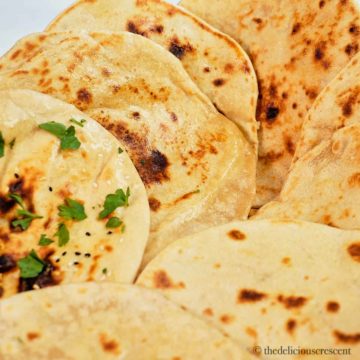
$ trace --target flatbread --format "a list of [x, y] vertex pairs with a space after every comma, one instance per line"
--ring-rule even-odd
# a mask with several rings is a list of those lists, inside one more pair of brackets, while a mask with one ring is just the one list
[[357, 55], [343, 71], [328, 85], [320, 95], [309, 112], [303, 127], [298, 147], [291, 170], [278, 199], [265, 205], [259, 211], [254, 218], [261, 219], [267, 218], [288, 219], [292, 218], [327, 224], [336, 227], [346, 229], [360, 229], [360, 152], [360, 126], [359, 117], [360, 113], [359, 100], [360, 89], [357, 84], [360, 74], [359, 54]]
[[[118, 154], [119, 142], [93, 120], [72, 106], [42, 94], [27, 90], [0, 91], [0, 130], [5, 143], [4, 156], [0, 158], [0, 299], [19, 292], [59, 284], [93, 280], [104, 281], [132, 282], [138, 270], [148, 237], [149, 229], [149, 211], [145, 189], [135, 168], [126, 153]], [[116, 209], [111, 215], [119, 217], [126, 228], [106, 229], [107, 217], [99, 221], [98, 216], [103, 207], [106, 196], [121, 188], [125, 191], [130, 188], [129, 206]], [[38, 125], [53, 121], [68, 127], [73, 125], [81, 145], [77, 150], [61, 150], [59, 138], [44, 130], [40, 129]], [[33, 248], [45, 264], [38, 274], [29, 278], [19, 278], [20, 273], [17, 261], [27, 256]], [[87, 218], [77, 221], [60, 216], [58, 206], [67, 205], [66, 199], [71, 199], [83, 204]], [[25, 210], [43, 217], [32, 221], [27, 230], [12, 225], [13, 221], [22, 218], [17, 212], [23, 208], [10, 198], [8, 194], [16, 194], [22, 198]], [[65, 224], [70, 234], [70, 240], [59, 247], [60, 237], [55, 236], [60, 224]], [[42, 233], [55, 242], [45, 246], [38, 246]], [[82, 127], [73, 124], [69, 119], [86, 120]]]
[[146, 187], [151, 209], [151, 234], [145, 258], [145, 262], [174, 239], [214, 225], [228, 222], [236, 218], [246, 219], [252, 203], [255, 189], [256, 152], [235, 124], [217, 112], [211, 103], [192, 82], [178, 59], [155, 43], [138, 35], [125, 32], [117, 34], [104, 33], [80, 34], [59, 33], [31, 35], [23, 39], [0, 60], [0, 88], [23, 87], [47, 93], [75, 105], [100, 123], [120, 140], [134, 163]]
[[[360, 305], [360, 233], [334, 229], [326, 226], [302, 222], [283, 222], [275, 221], [262, 221], [235, 222], [208, 230], [175, 242], [166, 249], [147, 266], [136, 282], [140, 285], [156, 289], [167, 297], [224, 330], [235, 340], [249, 347], [257, 346], [273, 349], [291, 346], [296, 349], [350, 349], [352, 354], [345, 354], [348, 359], [360, 359], [360, 318], [356, 315]], [[341, 353], [323, 358], [342, 359], [346, 356]], [[299, 359], [294, 352], [288, 359]]]
[[239, 125], [251, 143], [257, 148], [257, 127], [255, 116], [258, 92], [256, 76], [250, 60], [242, 48], [232, 39], [183, 9], [160, 0], [98, 0], [92, 1], [80, 0], [62, 13], [49, 25], [46, 31], [56, 32], [63, 31], [109, 31], [114, 32], [127, 31], [141, 35], [155, 41], [180, 59], [184, 67], [192, 79], [222, 113]]
[[67, 285], [19, 295], [0, 303], [0, 356], [1, 360], [40, 359], [129, 359], [133, 360], [154, 359], [208, 359], [217, 360], [227, 359], [240, 360], [249, 358], [245, 351], [213, 327], [182, 309], [155, 292], [129, 285], [87, 283], [89, 284]]
[[261, 122], [259, 137], [259, 159], [257, 181], [257, 198], [255, 203], [258, 207], [273, 199], [279, 194], [291, 163], [300, 132], [301, 126], [309, 109], [316, 97], [321, 91], [358, 51], [359, 46], [360, 28], [359, 9], [355, 0], [287, 0], [282, 1], [266, 0], [182, 0], [182, 5], [237, 40], [251, 56], [259, 81], [260, 99], [258, 105], [257, 119]]

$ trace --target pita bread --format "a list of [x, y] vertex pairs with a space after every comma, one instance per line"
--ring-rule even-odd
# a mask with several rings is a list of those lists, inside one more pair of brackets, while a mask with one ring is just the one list
[[237, 360], [250, 358], [242, 349], [216, 329], [167, 300], [159, 294], [139, 287], [114, 284], [101, 284], [89, 283], [83, 284], [62, 286], [19, 295], [0, 303], [0, 358], [4, 360], [37, 359], [129, 359], [133, 360], [154, 359], [230, 359]]
[[163, 1], [155, 0], [98, 0], [92, 1], [80, 0], [62, 13], [48, 26], [47, 31], [55, 32], [64, 31], [109, 31], [114, 32], [129, 31], [146, 37], [156, 42], [179, 58], [192, 79], [222, 113], [239, 125], [251, 143], [257, 148], [257, 126], [255, 118], [256, 105], [258, 93], [256, 76], [251, 63], [247, 55], [237, 43], [226, 35], [216, 30], [200, 19], [182, 9]]
[[183, 0], [181, 4], [221, 30], [235, 38], [251, 56], [259, 81], [260, 99], [258, 105], [257, 119], [261, 122], [259, 137], [259, 159], [257, 181], [257, 198], [254, 204], [258, 207], [278, 196], [287, 175], [299, 136], [301, 126], [308, 110], [319, 93], [357, 52], [359, 47], [360, 27], [359, 11], [356, 0], [317, 0], [285, 0], [281, 1], [267, 0], [213, 0], [209, 1], [199, 0]]
[[358, 54], [343, 71], [328, 85], [320, 95], [309, 112], [303, 127], [301, 137], [292, 168], [278, 199], [265, 205], [259, 211], [254, 218], [299, 219], [326, 224], [343, 229], [360, 229], [360, 157], [359, 152], [360, 146], [359, 99], [360, 89], [356, 82], [360, 75], [359, 56]]
[[[4, 156], [0, 158], [0, 297], [7, 297], [18, 292], [64, 283], [83, 282], [90, 280], [132, 282], [138, 270], [148, 237], [149, 229], [149, 211], [145, 189], [136, 170], [126, 153], [118, 154], [119, 142], [93, 120], [72, 106], [45, 95], [26, 90], [0, 91], [0, 130], [5, 143]], [[116, 209], [111, 215], [119, 217], [124, 222], [125, 228], [110, 229], [106, 227], [107, 219], [97, 220], [107, 195], [130, 187], [129, 206]], [[47, 123], [53, 121], [67, 127], [74, 125], [75, 135], [81, 142], [80, 148], [76, 150], [62, 150], [58, 138], [47, 131], [38, 128], [40, 124]], [[33, 248], [36, 252], [39, 258], [43, 260], [43, 267], [29, 259], [30, 265], [41, 266], [35, 275], [20, 278], [19, 260], [27, 256]], [[78, 220], [61, 213], [58, 207], [68, 205], [67, 199], [72, 199], [83, 205], [87, 217]], [[14, 226], [14, 221], [25, 217], [19, 215], [18, 210], [26, 210], [41, 217], [33, 220], [28, 227]], [[64, 224], [69, 232], [70, 238], [66, 244], [66, 237], [56, 236], [60, 224]], [[39, 241], [43, 233], [53, 242], [41, 247]], [[9, 198], [10, 193], [22, 197], [23, 205], [18, 204], [13, 198]], [[76, 125], [69, 119], [84, 120], [81, 127]], [[106, 275], [102, 269], [107, 269]]]
[[255, 191], [256, 152], [234, 124], [216, 111], [211, 103], [192, 82], [178, 60], [168, 52], [153, 42], [140, 36], [125, 32], [120, 34], [98, 33], [89, 34], [47, 33], [28, 36], [19, 42], [0, 62], [0, 88], [23, 87], [47, 93], [75, 105], [101, 124], [120, 140], [134, 163], [146, 187], [151, 209], [151, 235], [146, 253], [145, 262], [173, 240], [196, 231], [237, 218], [247, 218]]
[[[229, 334], [233, 339], [248, 346], [258, 346], [276, 349], [289, 346], [306, 349], [350, 349], [351, 355], [347, 354], [346, 359], [360, 359], [360, 320], [357, 314], [360, 304], [360, 233], [333, 229], [326, 226], [302, 222], [283, 222], [275, 221], [262, 221], [235, 222], [208, 230], [177, 241], [166, 249], [148, 265], [136, 283], [151, 288], [155, 288], [171, 300], [186, 307], [195, 314], [203, 317]], [[344, 359], [342, 355], [332, 355], [323, 358]], [[297, 359], [301, 356], [287, 355], [287, 359]]]

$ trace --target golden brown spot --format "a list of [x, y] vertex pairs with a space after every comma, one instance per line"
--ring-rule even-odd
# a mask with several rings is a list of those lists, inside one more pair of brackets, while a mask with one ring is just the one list
[[289, 137], [285, 137], [285, 147], [288, 153], [292, 155], [294, 155], [296, 146], [293, 142], [291, 138]]
[[151, 210], [155, 212], [160, 209], [161, 205], [161, 202], [155, 198], [151, 197], [149, 199], [149, 205]]
[[217, 87], [219, 87], [225, 84], [225, 80], [221, 78], [217, 78], [219, 79], [215, 79], [213, 82], [213, 84]]
[[257, 302], [262, 300], [266, 298], [268, 296], [264, 293], [262, 293], [255, 290], [243, 289], [244, 290], [240, 290], [238, 296], [238, 303]]
[[333, 333], [336, 338], [337, 338], [338, 342], [349, 344], [355, 344], [360, 342], [360, 333], [350, 334], [346, 334], [340, 331], [336, 330]]
[[347, 45], [346, 46], [344, 50], [346, 54], [350, 57], [351, 57], [357, 53], [359, 49], [359, 47], [358, 43], [354, 42]]
[[90, 104], [92, 101], [92, 95], [87, 89], [83, 88], [79, 90], [78, 89], [77, 95], [77, 99], [81, 102], [86, 104]]
[[212, 309], [211, 308], [207, 308], [203, 310], [203, 314], [209, 316], [213, 316], [214, 314]]
[[99, 340], [102, 347], [105, 352], [109, 352], [118, 355], [121, 353], [119, 346], [119, 345], [116, 340], [107, 338], [107, 335], [102, 333], [99, 337]]
[[246, 235], [240, 231], [238, 230], [230, 230], [232, 231], [228, 232], [228, 236], [233, 240], [242, 240], [246, 239]]
[[295, 296], [290, 296], [286, 297], [282, 295], [279, 295], [278, 297], [278, 301], [284, 305], [287, 309], [298, 308], [304, 306], [307, 301], [308, 300], [304, 297], [300, 296], [299, 297]]
[[155, 272], [153, 281], [156, 288], [163, 289], [167, 289], [172, 288], [174, 289], [185, 288], [185, 284], [182, 282], [177, 283], [179, 284], [174, 284], [173, 282], [164, 270], [160, 270], [156, 272]]
[[208, 67], [206, 67], [202, 70], [206, 73], [210, 73], [210, 68]]
[[113, 251], [113, 247], [111, 245], [107, 245], [106, 244], [105, 249], [107, 252], [112, 252]]
[[6, 273], [9, 272], [15, 268], [16, 268], [16, 262], [12, 255], [8, 254], [4, 254], [0, 255], [0, 274]]
[[348, 183], [350, 187], [356, 187], [360, 186], [360, 173], [356, 173], [354, 174], [348, 178]]
[[13, 60], [14, 60], [21, 54], [22, 50], [20, 49], [18, 50], [17, 50], [11, 55], [10, 59]]
[[173, 112], [171, 112], [170, 115], [171, 119], [173, 122], [177, 122], [178, 120], [178, 119], [177, 115]]
[[294, 35], [298, 33], [301, 27], [301, 23], [298, 22], [294, 24], [292, 30], [291, 34]]
[[225, 324], [229, 324], [234, 321], [234, 316], [228, 315], [229, 314], [224, 314], [220, 317], [220, 321]]
[[281, 262], [285, 265], [290, 265], [291, 263], [291, 258], [287, 257], [284, 257]]
[[247, 327], [245, 330], [248, 335], [254, 338], [257, 338], [258, 334], [257, 334], [256, 330], [250, 327]]
[[286, 329], [290, 334], [294, 334], [293, 333], [295, 329], [297, 324], [296, 321], [297, 320], [292, 319], [289, 319], [286, 324]]
[[329, 301], [327, 304], [326, 308], [328, 312], [330, 312], [334, 313], [338, 312], [338, 311], [340, 307], [339, 303], [334, 301]]
[[230, 63], [227, 63], [225, 66], [224, 71], [225, 69], [225, 72], [229, 74], [233, 73], [234, 69], [234, 65]]
[[213, 267], [216, 269], [217, 269], [221, 268], [221, 264], [219, 263], [215, 263]]
[[325, 5], [325, 0], [321, 0], [319, 3], [319, 7], [320, 9], [324, 7]]
[[183, 195], [173, 201], [173, 204], [177, 204], [182, 201], [190, 199], [193, 195], [199, 194], [199, 190], [195, 190], [195, 191], [190, 192]]
[[354, 243], [347, 248], [349, 254], [355, 261], [360, 262], [360, 242], [356, 243]]
[[102, 75], [105, 77], [109, 77], [111, 74], [110, 70], [109, 70], [105, 68], [103, 69], [102, 70]]
[[40, 334], [35, 332], [31, 332], [27, 333], [27, 339], [30, 341], [32, 341], [40, 337]]
[[127, 31], [132, 33], [140, 35], [146, 37], [147, 35], [148, 34], [144, 31], [141, 31], [140, 29], [134, 21], [128, 21], [127, 26]]

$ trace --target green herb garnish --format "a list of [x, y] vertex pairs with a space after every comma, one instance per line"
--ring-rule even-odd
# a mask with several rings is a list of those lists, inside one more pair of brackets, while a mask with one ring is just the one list
[[113, 217], [109, 219], [106, 224], [106, 228], [117, 228], [121, 226], [122, 225], [122, 221], [117, 217]]
[[120, 189], [116, 190], [115, 194], [111, 194], [107, 195], [103, 206], [105, 208], [100, 212], [99, 216], [99, 219], [103, 219], [110, 215], [113, 211], [119, 207], [125, 207], [129, 205], [128, 201], [130, 196], [130, 191], [129, 187], [128, 187], [125, 194], [124, 189]]
[[118, 150], [119, 155], [120, 154], [123, 153], [123, 149], [119, 147]]
[[83, 220], [87, 218], [84, 207], [82, 204], [74, 200], [70, 199], [65, 199], [66, 205], [62, 205], [58, 206], [59, 213], [57, 214], [61, 217], [67, 220], [75, 220], [79, 221]]
[[58, 226], [58, 230], [55, 235], [59, 239], [58, 241], [58, 245], [61, 247], [65, 246], [69, 241], [70, 239], [70, 235], [68, 230], [65, 224], [64, 225], [63, 223]]
[[84, 119], [82, 119], [79, 121], [73, 118], [69, 120], [71, 121], [69, 122], [71, 122], [81, 127], [84, 127], [84, 125], [86, 122], [86, 120]]
[[13, 193], [14, 194], [10, 194], [7, 196], [13, 200], [24, 209], [24, 203], [22, 197], [20, 195]]
[[61, 149], [66, 150], [66, 149], [75, 150], [77, 149], [82, 145], [78, 139], [75, 134], [76, 134], [75, 127], [71, 126], [67, 129], [63, 124], [54, 122], [49, 122], [38, 125], [40, 126], [38, 127], [56, 136], [61, 142]]
[[21, 278], [34, 278], [36, 277], [41, 273], [45, 266], [45, 262], [42, 261], [38, 256], [34, 250], [31, 250], [30, 254], [27, 256], [19, 260], [18, 261], [17, 263], [20, 270], [20, 274]]
[[39, 246], [45, 246], [49, 245], [54, 242], [54, 241], [49, 238], [44, 234], [42, 234], [39, 241]]
[[4, 156], [4, 151], [5, 143], [1, 130], [0, 132], [0, 158]]
[[107, 274], [107, 268], [103, 268], [102, 271], [103, 274]]
[[43, 217], [30, 212], [26, 210], [22, 209], [17, 211], [17, 215], [22, 217], [21, 219], [17, 219], [11, 222], [13, 227], [18, 227], [18, 226], [23, 230], [27, 230], [34, 219], [39, 219]]

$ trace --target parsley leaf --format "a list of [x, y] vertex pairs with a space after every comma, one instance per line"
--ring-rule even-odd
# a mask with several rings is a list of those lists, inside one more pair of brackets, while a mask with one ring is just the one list
[[59, 246], [62, 247], [66, 245], [69, 241], [70, 239], [70, 235], [68, 230], [65, 224], [64, 225], [63, 223], [59, 225], [58, 230], [55, 235], [56, 236], [59, 238], [58, 243]]
[[34, 250], [31, 250], [30, 254], [27, 256], [19, 260], [18, 261], [17, 263], [20, 270], [20, 274], [21, 278], [32, 278], [36, 277], [41, 273], [45, 266], [45, 264], [38, 256]]
[[4, 156], [4, 151], [5, 143], [1, 130], [0, 132], [0, 158]]
[[76, 201], [71, 199], [65, 199], [66, 205], [62, 205], [58, 206], [59, 213], [58, 215], [63, 218], [67, 220], [75, 220], [79, 221], [83, 220], [87, 218], [83, 205]]
[[99, 216], [99, 219], [103, 219], [110, 215], [113, 211], [119, 207], [127, 207], [129, 204], [130, 190], [128, 186], [126, 193], [125, 193], [123, 189], [120, 189], [116, 190], [115, 194], [111, 194], [107, 195], [103, 206], [105, 208], [100, 212]]
[[22, 217], [21, 219], [17, 219], [11, 222], [13, 227], [18, 227], [18, 226], [23, 230], [27, 230], [34, 219], [39, 219], [43, 217], [30, 212], [26, 210], [22, 209], [17, 211], [17, 215]]
[[79, 148], [81, 144], [79, 140], [76, 136], [75, 126], [71, 126], [67, 129], [63, 124], [54, 122], [50, 122], [48, 123], [44, 123], [39, 125], [39, 129], [40, 128], [56, 136], [61, 142], [61, 149], [65, 150], [68, 149], [75, 150]]
[[11, 193], [7, 196], [13, 200], [24, 209], [24, 203], [22, 197], [20, 195], [13, 193]]
[[117, 217], [113, 217], [109, 219], [106, 224], [106, 228], [117, 228], [122, 225], [122, 221]]
[[123, 149], [119, 147], [118, 150], [119, 155], [120, 154], [123, 153]]
[[49, 238], [47, 238], [45, 234], [42, 234], [41, 236], [38, 244], [41, 246], [46, 246], [54, 242], [54, 241]]
[[79, 121], [73, 118], [69, 120], [71, 121], [69, 122], [71, 122], [81, 127], [84, 127], [84, 125], [86, 122], [86, 120], [84, 119], [82, 119]]

